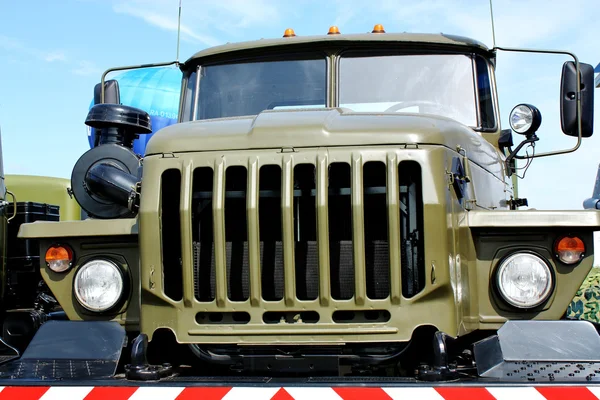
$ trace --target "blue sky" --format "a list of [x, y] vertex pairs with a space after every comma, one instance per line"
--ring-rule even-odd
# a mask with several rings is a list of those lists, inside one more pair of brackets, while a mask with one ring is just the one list
[[[84, 122], [93, 92], [102, 72], [108, 67], [173, 60], [176, 53], [177, 0], [41, 0], [19, 1], [0, 0], [0, 124], [4, 154], [5, 172], [65, 177], [70, 177], [72, 167], [81, 154], [89, 149]], [[182, 35], [180, 59], [184, 60], [198, 50], [221, 43], [282, 36], [284, 29], [292, 26], [298, 35], [325, 34], [330, 25], [337, 25], [343, 33], [369, 32], [375, 23], [382, 23], [388, 32], [441, 32], [470, 36], [492, 46], [488, 0], [358, 1], [351, 0], [307, 1], [226, 0], [222, 1], [183, 0]], [[581, 61], [596, 66], [600, 61], [600, 2], [596, 0], [550, 0], [540, 1], [494, 0], [496, 43], [501, 46], [561, 49], [574, 51]], [[558, 91], [563, 57], [500, 54], [498, 72], [504, 128], [511, 107], [521, 102], [529, 102], [541, 108], [543, 118], [538, 151], [572, 146], [575, 140], [562, 134], [558, 117]], [[520, 180], [520, 195], [529, 198], [530, 206], [541, 209], [580, 209], [582, 201], [591, 195], [600, 156], [600, 90], [596, 90], [596, 135], [585, 140], [580, 150], [573, 154], [534, 160], [524, 180]]]

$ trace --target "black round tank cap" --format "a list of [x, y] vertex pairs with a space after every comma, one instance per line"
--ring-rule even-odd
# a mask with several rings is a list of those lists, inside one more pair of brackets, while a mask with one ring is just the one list
[[128, 131], [139, 134], [148, 134], [152, 132], [151, 120], [149, 114], [140, 109], [120, 104], [104, 103], [93, 105], [89, 111], [86, 119], [85, 124], [93, 128], [99, 129], [113, 127], [121, 128]]

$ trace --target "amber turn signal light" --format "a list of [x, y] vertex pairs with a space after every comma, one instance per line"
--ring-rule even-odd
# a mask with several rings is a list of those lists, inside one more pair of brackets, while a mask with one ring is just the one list
[[382, 24], [376, 24], [373, 29], [372, 32], [373, 33], [385, 33], [385, 32], [384, 28]]
[[296, 36], [296, 35], [293, 29], [289, 28], [285, 30], [284, 33], [283, 37], [292, 37]]
[[339, 28], [336, 26], [332, 26], [329, 28], [328, 35], [331, 35], [340, 34]]
[[64, 245], [55, 245], [57, 246], [52, 246], [46, 251], [45, 260], [48, 267], [53, 271], [58, 273], [67, 271], [72, 265], [73, 261], [73, 253], [72, 249], [68, 246]]
[[563, 263], [569, 265], [578, 263], [583, 257], [585, 253], [585, 245], [582, 239], [576, 236], [570, 236], [566, 235], [558, 238], [554, 245], [554, 253], [557, 258]]

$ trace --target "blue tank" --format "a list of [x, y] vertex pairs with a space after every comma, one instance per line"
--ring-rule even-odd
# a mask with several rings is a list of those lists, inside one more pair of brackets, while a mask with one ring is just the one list
[[[153, 130], [151, 134], [142, 135], [134, 141], [134, 152], [143, 156], [145, 153], [146, 145], [155, 132], [164, 127], [177, 122], [182, 73], [177, 67], [164, 67], [160, 68], [148, 68], [126, 71], [109, 78], [117, 81], [119, 85], [121, 104], [139, 108], [150, 114]], [[95, 129], [88, 128], [88, 139], [90, 147], [94, 147]], [[90, 109], [94, 104], [93, 99], [90, 104]]]

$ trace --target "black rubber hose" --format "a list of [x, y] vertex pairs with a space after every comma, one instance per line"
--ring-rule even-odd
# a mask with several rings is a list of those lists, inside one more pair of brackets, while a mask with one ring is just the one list
[[135, 191], [136, 185], [139, 181], [138, 177], [129, 173], [125, 172], [113, 165], [108, 163], [98, 163], [88, 170], [85, 180], [88, 190], [94, 194], [105, 198], [125, 207], [129, 207], [129, 200], [131, 196]]
[[68, 320], [68, 318], [65, 311], [55, 311], [53, 312], [49, 312], [47, 315], [48, 320]]

